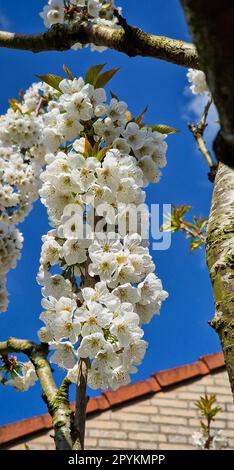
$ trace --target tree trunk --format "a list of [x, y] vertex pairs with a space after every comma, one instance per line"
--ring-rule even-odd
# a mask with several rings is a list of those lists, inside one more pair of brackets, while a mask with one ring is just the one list
[[234, 63], [233, 59], [234, 51], [233, 31], [234, 17], [234, 0], [181, 0], [194, 42], [197, 48], [202, 68], [205, 72], [208, 84], [219, 114], [221, 129], [214, 143], [214, 148], [217, 158], [220, 162], [216, 178], [210, 218], [208, 223], [206, 249], [207, 253], [207, 262], [213, 286], [215, 305], [215, 317], [211, 324], [219, 334], [232, 389], [234, 395], [234, 171], [230, 168], [234, 168], [234, 95], [233, 91], [234, 75]]
[[212, 203], [207, 230], [207, 240], [206, 244], [207, 262], [212, 282], [214, 294], [215, 308], [215, 315], [211, 324], [219, 335], [223, 350], [233, 394], [234, 394], [234, 171], [220, 163], [216, 177]]

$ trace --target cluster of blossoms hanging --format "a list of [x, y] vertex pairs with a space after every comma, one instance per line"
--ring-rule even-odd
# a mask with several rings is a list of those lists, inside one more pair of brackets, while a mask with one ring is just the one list
[[6, 310], [8, 303], [8, 299], [6, 287], [6, 275], [8, 271], [16, 266], [16, 263], [20, 256], [20, 251], [22, 247], [23, 239], [21, 234], [18, 229], [13, 226], [8, 226], [5, 224], [0, 222], [0, 257], [1, 261], [0, 266], [0, 312]]
[[193, 69], [189, 68], [191, 69], [188, 69], [187, 77], [190, 84], [190, 88], [193, 94], [201, 94], [199, 95], [209, 94], [210, 92], [207, 84], [205, 75], [203, 71]]
[[43, 141], [44, 130], [47, 125], [44, 120], [46, 107], [55, 94], [55, 90], [43, 82], [34, 84], [28, 89], [24, 95], [20, 93], [19, 101], [14, 99], [10, 100], [10, 107], [5, 115], [0, 116], [0, 250], [1, 256], [0, 279], [0, 311], [5, 311], [7, 306], [6, 273], [15, 266], [16, 262], [19, 257], [23, 239], [18, 229], [14, 226], [23, 220], [32, 208], [32, 204], [37, 198], [40, 185], [40, 173], [45, 161], [44, 157], [47, 151]]
[[[93, 26], [98, 25], [110, 27], [115, 29], [119, 29], [121, 25], [118, 25], [118, 16], [121, 12], [121, 8], [115, 7], [114, 0], [48, 0], [48, 3], [40, 14], [46, 27], [48, 28], [55, 24], [71, 24], [75, 22], [82, 22], [84, 19], [89, 21]], [[92, 51], [96, 50], [100, 52], [104, 51], [107, 48], [91, 44], [90, 46]], [[73, 45], [72, 49], [79, 49], [88, 46], [77, 43]]]
[[[165, 166], [167, 144], [161, 126], [146, 126], [142, 123], [144, 112], [135, 120], [129, 111], [126, 104], [113, 95], [108, 105], [104, 86], [117, 70], [102, 73], [103, 66], [95, 66], [88, 71], [84, 80], [73, 78], [67, 69], [68, 79], [50, 75], [42, 77], [48, 84], [33, 85], [19, 104], [14, 102], [11, 110], [1, 118], [0, 134], [12, 174], [12, 181], [2, 171], [2, 187], [20, 198], [9, 208], [5, 205], [1, 211], [4, 222], [10, 224], [22, 220], [39, 192], [43, 204], [47, 207], [50, 224], [54, 227], [43, 239], [38, 281], [42, 288], [44, 310], [40, 317], [44, 324], [39, 333], [40, 341], [48, 343], [54, 352], [50, 360], [63, 368], [71, 381], [77, 382], [79, 362], [84, 360], [89, 368], [88, 383], [93, 388], [116, 388], [129, 382], [131, 373], [137, 371], [136, 366], [142, 361], [147, 345], [143, 338], [142, 324], [149, 322], [155, 313], [159, 313], [162, 302], [167, 296], [160, 281], [154, 273], [155, 267], [149, 252], [147, 241], [142, 239], [138, 222], [131, 228], [130, 220], [139, 221], [138, 206], [144, 203], [145, 193], [143, 189], [151, 182], [158, 182], [160, 178], [160, 168]], [[9, 383], [19, 389], [27, 388], [35, 382], [33, 367], [25, 363], [25, 368], [21, 363], [21, 374], [17, 374]], [[20, 183], [26, 171], [33, 171], [26, 194]], [[7, 133], [6, 124], [9, 120], [16, 123], [21, 122], [21, 137], [16, 124], [16, 131]], [[92, 230], [92, 217], [97, 224], [102, 223], [102, 230]], [[125, 220], [125, 232], [119, 231], [119, 222]], [[80, 235], [80, 226], [85, 227], [85, 236]], [[21, 158], [20, 163], [15, 157], [15, 150]], [[21, 165], [25, 165], [23, 172]]]
[[[146, 200], [143, 188], [150, 182], [159, 182], [160, 170], [166, 163], [165, 155], [166, 151], [165, 135], [143, 125], [142, 121], [143, 115], [134, 121], [127, 108], [127, 104], [113, 97], [107, 105], [105, 89], [99, 86], [106, 75], [100, 75], [94, 67], [85, 79], [65, 79], [58, 84], [61, 94], [50, 113], [57, 135], [62, 136], [63, 150], [46, 154], [46, 168], [41, 176], [43, 183], [40, 193], [41, 200], [47, 208], [50, 222], [53, 228], [43, 239], [38, 281], [42, 286], [43, 299], [42, 304], [44, 310], [40, 317], [45, 325], [39, 332], [40, 340], [50, 344], [55, 351], [50, 360], [67, 371], [68, 379], [77, 383], [79, 361], [84, 360], [88, 366], [88, 385], [93, 388], [116, 388], [130, 381], [129, 374], [135, 372], [144, 355], [147, 344], [143, 339], [142, 324], [149, 322], [155, 313], [159, 313], [162, 301], [168, 296], [163, 290], [161, 282], [154, 273], [155, 267], [146, 244], [135, 227], [133, 233], [128, 229], [124, 235], [119, 232], [118, 223], [128, 212], [130, 207], [137, 220], [137, 207]], [[92, 216], [97, 224], [93, 232], [91, 222]], [[86, 231], [85, 237], [81, 236], [80, 226]], [[102, 219], [103, 230], [96, 229]]]

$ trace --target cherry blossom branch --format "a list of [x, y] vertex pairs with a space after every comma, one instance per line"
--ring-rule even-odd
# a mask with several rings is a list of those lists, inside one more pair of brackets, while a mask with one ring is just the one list
[[91, 22], [87, 20], [80, 22], [76, 22], [68, 25], [60, 24], [53, 25], [47, 32], [38, 34], [20, 34], [3, 31], [0, 31], [0, 47], [37, 52], [57, 50], [55, 51], [62, 51], [70, 49], [74, 44], [78, 42], [84, 45], [92, 43], [98, 46], [104, 46], [126, 54], [131, 57], [137, 56], [150, 57], [168, 61], [172, 63], [186, 67], [191, 67], [197, 69], [201, 69], [196, 49], [194, 45], [183, 41], [154, 35], [147, 33], [140, 29], [129, 25], [125, 21], [125, 26], [120, 29], [116, 29], [100, 25], [95, 25]]
[[69, 408], [68, 393], [68, 389], [70, 382], [65, 378], [60, 388], [58, 390], [54, 381], [50, 365], [47, 359], [48, 351], [48, 346], [45, 344], [37, 344], [31, 341], [23, 339], [9, 338], [8, 340], [0, 343], [0, 355], [6, 355], [10, 353], [22, 353], [28, 356], [35, 368], [36, 373], [40, 382], [43, 394], [43, 398], [47, 405], [49, 411], [52, 417], [55, 434], [55, 438], [56, 448], [59, 450], [70, 450], [72, 446], [71, 433], [71, 416], [72, 412]]
[[197, 142], [198, 148], [201, 153], [204, 157], [208, 164], [210, 170], [208, 174], [208, 177], [211, 182], [214, 182], [215, 177], [217, 168], [217, 164], [213, 161], [211, 154], [206, 145], [206, 143], [204, 139], [204, 133], [207, 126], [207, 118], [210, 107], [212, 103], [212, 98], [210, 97], [207, 102], [202, 116], [199, 123], [198, 122], [197, 127], [194, 123], [188, 124], [188, 128], [192, 133], [196, 142]]

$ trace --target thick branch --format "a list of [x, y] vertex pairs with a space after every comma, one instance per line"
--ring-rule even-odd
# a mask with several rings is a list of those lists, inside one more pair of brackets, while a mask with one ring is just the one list
[[126, 25], [126, 27], [121, 29], [115, 29], [99, 25], [95, 25], [87, 21], [80, 23], [75, 23], [68, 25], [54, 25], [46, 33], [26, 35], [0, 31], [0, 47], [38, 52], [55, 50], [60, 51], [68, 50], [77, 42], [84, 44], [88, 44], [92, 43], [98, 46], [104, 46], [129, 55], [130, 57], [137, 56], [151, 57], [168, 61], [178, 65], [199, 69], [200, 67], [196, 49], [192, 44], [182, 41], [149, 34], [137, 28]]
[[207, 81], [217, 108], [219, 113], [221, 128], [215, 143], [215, 150], [218, 158], [224, 163], [234, 168], [234, 95], [233, 91], [234, 75], [234, 63], [233, 59], [234, 55], [233, 27], [234, 21], [234, 4], [233, 0], [180, 0], [184, 8], [193, 38], [195, 44], [197, 48], [202, 68], [206, 74]]
[[48, 347], [46, 344], [37, 344], [31, 341], [22, 339], [10, 338], [8, 340], [0, 343], [0, 355], [5, 355], [11, 353], [23, 353], [28, 356], [34, 367], [42, 388], [43, 396], [49, 411], [52, 417], [55, 434], [55, 442], [57, 450], [70, 450], [72, 446], [70, 431], [71, 431], [71, 410], [69, 409], [68, 390], [69, 382], [65, 379], [58, 391], [54, 381], [50, 365], [47, 359]]
[[221, 131], [216, 138], [214, 149], [218, 160], [228, 165], [220, 164], [217, 172], [210, 216], [207, 228], [207, 240], [206, 244], [207, 262], [213, 286], [216, 313], [212, 325], [219, 335], [221, 341], [232, 390], [234, 395], [234, 196], [234, 172], [230, 167], [234, 168], [234, 95], [233, 91], [234, 75], [234, 44], [233, 39], [234, 7], [233, 0], [181, 0], [189, 23], [194, 42], [197, 47], [202, 66], [206, 74], [208, 84], [219, 113]]

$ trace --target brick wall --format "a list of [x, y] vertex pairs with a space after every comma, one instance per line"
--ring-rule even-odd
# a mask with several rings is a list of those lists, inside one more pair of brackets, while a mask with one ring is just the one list
[[[226, 370], [213, 374], [207, 375], [200, 379], [191, 381], [168, 390], [164, 392], [160, 392], [142, 399], [129, 402], [115, 408], [89, 417], [87, 421], [86, 444], [86, 449], [158, 449], [162, 450], [173, 449], [193, 449], [191, 442], [191, 434], [199, 428], [199, 420], [198, 411], [193, 403], [205, 392], [209, 394], [215, 393], [219, 403], [223, 409], [213, 426], [223, 430], [229, 441], [229, 449], [234, 449], [234, 407]], [[7, 448], [12, 450], [25, 449], [25, 441], [32, 450], [54, 449], [52, 434], [53, 430], [36, 434], [24, 441], [23, 440]]]

